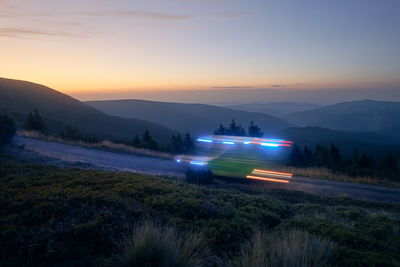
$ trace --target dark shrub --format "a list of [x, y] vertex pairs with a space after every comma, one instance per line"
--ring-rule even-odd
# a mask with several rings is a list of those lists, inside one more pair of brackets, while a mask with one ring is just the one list
[[208, 169], [199, 167], [200, 168], [190, 168], [186, 173], [186, 181], [190, 183], [203, 184], [209, 184], [213, 183], [214, 174]]
[[64, 139], [74, 141], [83, 141], [89, 143], [98, 143], [100, 140], [98, 138], [91, 136], [89, 136], [82, 134], [80, 130], [76, 127], [71, 126], [67, 126], [65, 132], [61, 133], [60, 136]]
[[10, 143], [15, 134], [16, 130], [13, 120], [6, 115], [2, 115], [1, 117], [0, 115], [0, 146], [2, 146], [8, 143]]
[[30, 111], [26, 120], [26, 124], [25, 127], [27, 130], [31, 130], [35, 131], [44, 132], [46, 131], [46, 127], [45, 123], [38, 110], [36, 109], [33, 113], [31, 112]]

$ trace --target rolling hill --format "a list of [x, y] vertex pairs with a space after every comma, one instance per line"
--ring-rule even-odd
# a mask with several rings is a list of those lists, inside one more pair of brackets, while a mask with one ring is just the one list
[[282, 118], [298, 126], [314, 126], [346, 131], [366, 131], [378, 133], [392, 137], [399, 140], [400, 122], [399, 118], [400, 110], [400, 102], [389, 102], [369, 100], [364, 100], [360, 101], [344, 102], [311, 110], [293, 113], [287, 115]]
[[105, 139], [127, 141], [133, 139], [136, 134], [141, 135], [148, 129], [155, 140], [163, 144], [169, 142], [171, 135], [177, 133], [167, 128], [145, 120], [122, 118], [108, 115], [92, 107], [69, 96], [42, 85], [24, 81], [0, 78], [0, 113], [7, 113], [15, 119], [17, 126], [21, 127], [25, 122], [28, 112], [38, 109], [45, 120], [48, 130], [52, 133], [59, 133], [64, 131], [67, 125], [78, 127], [81, 132], [87, 135]]
[[319, 107], [319, 105], [307, 103], [287, 102], [272, 102], [270, 103], [261, 103], [245, 104], [239, 105], [225, 106], [228, 108], [245, 111], [252, 112], [259, 112], [267, 114], [278, 117], [281, 117], [288, 114], [307, 110], [314, 109]]
[[188, 131], [196, 136], [212, 134], [217, 127], [222, 123], [227, 127], [233, 118], [246, 129], [252, 120], [260, 127], [265, 134], [269, 134], [290, 126], [290, 124], [281, 119], [262, 113], [248, 112], [219, 107], [203, 104], [187, 104], [167, 102], [160, 102], [141, 100], [110, 100], [108, 101], [90, 101], [86, 103], [108, 114], [116, 116], [141, 119], [153, 122], [178, 131], [183, 132]]

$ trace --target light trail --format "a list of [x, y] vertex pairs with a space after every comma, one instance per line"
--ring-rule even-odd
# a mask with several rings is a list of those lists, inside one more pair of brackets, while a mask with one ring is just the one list
[[206, 139], [200, 138], [198, 139], [197, 140], [197, 141], [202, 142], [212, 143], [214, 141], [210, 139]]
[[260, 176], [247, 175], [246, 177], [247, 179], [251, 179], [265, 181], [275, 182], [282, 183], [290, 183], [289, 181], [285, 180], [275, 179], [271, 178], [259, 177]]
[[224, 144], [234, 145], [236, 143], [232, 141], [223, 141], [223, 145]]
[[205, 162], [195, 161], [190, 161], [190, 164], [195, 165], [204, 166], [207, 164]]
[[281, 172], [273, 171], [265, 170], [257, 169], [252, 170], [255, 172], [267, 173], [280, 174], [284, 175], [288, 175], [292, 176], [294, 174], [290, 173]]
[[261, 146], [275, 147], [279, 147], [279, 144], [273, 143], [261, 143]]

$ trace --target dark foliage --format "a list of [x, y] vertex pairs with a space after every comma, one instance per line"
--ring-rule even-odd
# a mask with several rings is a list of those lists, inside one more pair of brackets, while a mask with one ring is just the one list
[[237, 125], [234, 119], [233, 118], [230, 124], [229, 131], [229, 135], [238, 136], [244, 136], [246, 135], [245, 130], [240, 126], [242, 125]]
[[228, 129], [227, 129], [222, 125], [224, 124], [220, 124], [218, 130], [217, 128], [214, 132], [215, 135], [226, 135], [228, 133]]
[[198, 168], [190, 168], [186, 173], [186, 181], [190, 183], [199, 184], [197, 185], [206, 184], [212, 184], [213, 182], [214, 176], [212, 172], [209, 169], [200, 167]]
[[184, 148], [185, 146], [186, 153], [194, 153], [195, 151], [195, 147], [194, 142], [189, 132], [188, 131], [185, 135], [183, 142]]
[[228, 129], [222, 124], [220, 124], [219, 128], [214, 131], [215, 136], [216, 135], [221, 135], [240, 136], [261, 137], [263, 136], [263, 133], [261, 132], [261, 128], [254, 124], [252, 120], [249, 128], [249, 132], [247, 136], [245, 130], [241, 125], [237, 125], [234, 119], [233, 118], [230, 124]]
[[0, 147], [10, 143], [14, 136], [16, 132], [16, 128], [12, 119], [5, 114], [0, 116]]
[[314, 155], [312, 151], [306, 146], [305, 145], [303, 152], [303, 166], [308, 167], [313, 165]]
[[28, 116], [26, 120], [26, 124], [25, 127], [27, 130], [31, 130], [35, 131], [44, 132], [46, 131], [46, 127], [45, 123], [37, 109], [34, 109], [36, 110], [32, 113], [33, 112], [29, 112]]
[[89, 143], [98, 143], [100, 140], [94, 137], [89, 136], [82, 134], [78, 128], [76, 127], [71, 126], [67, 126], [64, 132], [59, 135], [64, 139], [74, 141], [83, 141]]
[[303, 165], [303, 157], [299, 148], [296, 144], [295, 144], [292, 149], [290, 154], [289, 155], [288, 161], [288, 165], [293, 166], [299, 166]]
[[174, 135], [171, 138], [171, 142], [168, 148], [169, 151], [175, 153], [181, 154], [183, 153], [187, 154], [191, 154], [195, 152], [195, 147], [194, 142], [189, 132], [187, 132], [183, 139], [180, 134]]
[[261, 128], [256, 125], [255, 125], [253, 121], [251, 121], [251, 123], [248, 129], [248, 136], [251, 137], [262, 137], [263, 135], [262, 131], [261, 133]]
[[139, 137], [136, 135], [134, 139], [132, 140], [131, 145], [137, 148], [141, 148], [142, 147], [142, 143]]
[[154, 150], [158, 150], [159, 148], [159, 147], [156, 141], [154, 141], [148, 130], [146, 130], [143, 136], [142, 143], [142, 147], [147, 149]]

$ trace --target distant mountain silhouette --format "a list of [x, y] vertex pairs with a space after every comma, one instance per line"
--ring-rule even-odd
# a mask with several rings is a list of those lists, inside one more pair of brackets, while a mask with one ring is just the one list
[[226, 106], [228, 108], [245, 111], [254, 112], [259, 112], [279, 117], [292, 113], [297, 112], [313, 109], [320, 107], [319, 105], [307, 103], [287, 102], [273, 102], [269, 103], [260, 103], [246, 104]]
[[217, 127], [222, 123], [227, 127], [233, 118], [247, 130], [251, 120], [260, 127], [265, 134], [272, 133], [278, 130], [292, 126], [284, 120], [263, 113], [247, 112], [220, 107], [202, 104], [187, 104], [167, 102], [160, 102], [141, 100], [111, 100], [107, 101], [90, 101], [86, 103], [108, 114], [116, 116], [131, 118], [136, 118], [150, 121], [181, 132], [188, 131], [196, 135], [201, 135], [212, 134]]
[[162, 143], [168, 142], [172, 134], [176, 132], [151, 122], [138, 119], [130, 119], [117, 117], [108, 115], [92, 107], [69, 96], [61, 93], [45, 86], [25, 81], [0, 78], [0, 113], [7, 113], [15, 119], [18, 126], [23, 126], [26, 120], [27, 114], [37, 108], [45, 120], [48, 130], [53, 133], [59, 133], [64, 131], [67, 125], [78, 127], [82, 133], [100, 138], [115, 140], [132, 140], [136, 134], [141, 136], [147, 128], [155, 140]]
[[400, 140], [400, 118], [400, 102], [389, 102], [370, 100], [361, 100], [363, 101], [344, 102], [311, 110], [289, 114], [283, 117], [283, 118], [292, 123], [299, 126], [315, 126], [339, 130], [350, 131], [366, 131], [378, 133], [393, 137], [398, 140]]

